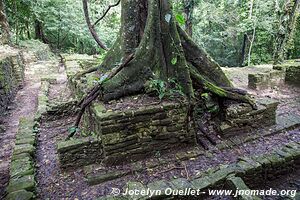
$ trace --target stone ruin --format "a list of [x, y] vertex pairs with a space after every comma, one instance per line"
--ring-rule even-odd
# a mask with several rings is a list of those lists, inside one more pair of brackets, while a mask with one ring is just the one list
[[1, 46], [0, 49], [0, 98], [0, 113], [4, 113], [6, 110], [10, 102], [12, 101], [15, 94], [18, 88], [22, 87], [24, 82], [24, 72], [25, 66], [24, 59], [22, 51], [8, 46]]
[[[187, 104], [175, 102], [163, 102], [152, 105], [129, 106], [123, 105], [124, 109], [120, 109], [96, 101], [86, 112], [83, 118], [83, 125], [84, 129], [80, 132], [94, 136], [83, 138], [75, 138], [70, 141], [60, 141], [57, 146], [61, 165], [64, 168], [84, 166], [95, 163], [104, 163], [108, 165], [112, 165], [135, 161], [146, 156], [154, 155], [158, 152], [163, 152], [182, 147], [196, 145], [197, 141], [197, 134], [194, 130], [194, 122], [187, 120]], [[260, 128], [274, 125], [276, 122], [276, 110], [279, 102], [267, 99], [257, 99], [258, 106], [258, 110], [253, 110], [248, 104], [242, 103], [232, 104], [225, 109], [225, 113], [215, 136], [219, 135], [223, 139], [248, 134]], [[79, 79], [73, 79], [76, 72], [83, 70], [86, 65], [96, 64], [95, 58], [91, 57], [80, 57], [64, 55], [64, 61], [68, 76], [69, 82], [69, 86], [77, 99], [81, 99], [87, 89], [87, 85], [92, 86], [93, 82], [96, 78], [95, 74], [90, 74]]]

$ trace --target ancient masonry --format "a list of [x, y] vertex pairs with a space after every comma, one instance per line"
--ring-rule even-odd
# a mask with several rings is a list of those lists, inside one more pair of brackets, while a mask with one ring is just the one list
[[269, 89], [272, 87], [276, 87], [280, 86], [285, 83], [290, 84], [296, 85], [300, 86], [300, 60], [288, 60], [281, 64], [276, 65], [270, 70], [258, 73], [250, 73], [248, 76], [248, 87], [251, 89], [258, 90], [262, 90]]
[[[124, 186], [123, 191], [127, 189], [132, 190], [138, 189], [139, 191], [148, 189], [153, 190], [159, 190], [163, 192], [151, 198], [144, 196], [108, 196], [100, 198], [99, 200], [120, 199], [124, 200], [139, 199], [166, 199], [172, 197], [168, 192], [167, 188], [171, 188], [173, 191], [178, 190], [186, 191], [191, 190], [199, 190], [203, 192], [207, 191], [209, 189], [230, 189], [234, 191], [239, 190], [249, 190], [261, 186], [265, 180], [273, 180], [282, 175], [292, 173], [294, 169], [300, 168], [300, 143], [290, 143], [268, 154], [249, 157], [242, 157], [235, 163], [228, 166], [222, 165], [204, 172], [197, 176], [189, 179], [183, 178], [179, 178], [168, 181], [163, 179], [152, 182], [146, 185], [142, 183], [130, 181]], [[240, 195], [239, 199], [245, 200], [249, 199], [258, 200], [262, 198], [254, 196]], [[205, 197], [205, 194], [190, 196], [189, 199], [201, 199]], [[299, 197], [298, 193], [295, 199]]]
[[[158, 152], [162, 152], [182, 146], [193, 145], [196, 143], [196, 135], [193, 127], [193, 123], [188, 120], [187, 103], [163, 102], [156, 105], [145, 105], [138, 108], [132, 108], [124, 110], [108, 110], [103, 103], [95, 102], [85, 114], [83, 119], [85, 130], [82, 131], [94, 136], [85, 138], [77, 138], [70, 141], [60, 141], [57, 145], [60, 162], [63, 168], [85, 166], [94, 163], [104, 163], [108, 165], [120, 164], [125, 161], [128, 162], [137, 160], [148, 155], [153, 155]], [[220, 133], [224, 138], [232, 136], [232, 133], [238, 134], [252, 131], [263, 126], [269, 126], [276, 123], [276, 110], [279, 102], [263, 99], [258, 99], [258, 110], [253, 111], [249, 105], [243, 103], [231, 105], [225, 110], [225, 116], [220, 128]], [[93, 81], [97, 78], [94, 73], [78, 79], [74, 78], [75, 73], [84, 69], [83, 66], [89, 63], [93, 63], [93, 58], [89, 59], [82, 64], [83, 60], [78, 57], [65, 55], [63, 60], [65, 64], [69, 80], [69, 86], [77, 99], [81, 99], [85, 91], [94, 84]]]
[[12, 100], [18, 88], [23, 86], [24, 80], [24, 64], [23, 55], [22, 51], [8, 46], [1, 46], [0, 49], [0, 104], [0, 113], [3, 113], [6, 109], [9, 104]]
[[38, 97], [38, 106], [36, 114], [34, 119], [28, 118], [21, 118], [19, 122], [19, 127], [18, 132], [16, 136], [16, 143], [13, 153], [12, 160], [10, 168], [10, 180], [8, 186], [6, 190], [7, 194], [6, 199], [8, 200], [23, 199], [35, 199], [36, 186], [35, 175], [35, 154], [37, 135], [39, 127], [39, 122], [43, 114], [45, 114], [48, 101], [49, 83], [42, 81], [41, 88]]

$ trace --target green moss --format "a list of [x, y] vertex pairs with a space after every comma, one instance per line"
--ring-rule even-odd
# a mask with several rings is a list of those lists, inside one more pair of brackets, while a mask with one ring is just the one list
[[33, 168], [32, 164], [31, 157], [25, 157], [21, 159], [19, 159], [12, 161], [10, 168], [10, 176], [12, 177], [16, 177], [28, 175], [32, 175], [34, 171]]
[[7, 188], [7, 192], [9, 193], [21, 190], [34, 191], [35, 185], [34, 176], [32, 175], [28, 175], [20, 178], [12, 179], [11, 179]]
[[25, 190], [20, 190], [13, 192], [9, 193], [5, 199], [8, 200], [29, 200], [34, 199], [34, 194], [31, 192], [29, 192]]

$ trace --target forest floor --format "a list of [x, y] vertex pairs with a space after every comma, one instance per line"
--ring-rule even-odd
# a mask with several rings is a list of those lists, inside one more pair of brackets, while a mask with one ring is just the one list
[[[221, 150], [213, 146], [208, 151], [204, 151], [201, 147], [191, 147], [174, 153], [174, 151], [154, 158], [150, 158], [130, 164], [120, 166], [108, 167], [100, 165], [93, 165], [83, 168], [73, 169], [66, 171], [60, 168], [56, 146], [56, 141], [65, 138], [68, 134], [68, 129], [74, 122], [75, 116], [66, 116], [57, 119], [51, 120], [44, 118], [41, 122], [37, 143], [36, 159], [37, 175], [37, 191], [38, 199], [77, 199], [92, 200], [104, 195], [110, 194], [112, 187], [121, 188], [129, 181], [139, 181], [146, 184], [155, 180], [178, 178], [181, 177], [187, 178], [197, 175], [203, 171], [221, 164], [227, 165], [237, 161], [238, 157], [262, 154], [267, 153], [285, 144], [295, 141], [300, 142], [300, 131], [299, 127], [289, 131], [284, 131], [280, 133], [266, 137], [262, 137], [254, 141], [242, 144], [234, 147]], [[33, 117], [37, 106], [37, 98], [42, 78], [50, 75], [56, 79], [56, 83], [50, 85], [49, 96], [49, 104], [69, 101], [71, 93], [67, 86], [67, 76], [63, 65], [57, 59], [53, 61], [32, 61], [27, 64], [26, 71], [26, 79], [24, 88], [19, 91], [8, 115], [3, 120], [6, 127], [6, 131], [0, 135], [0, 158], [1, 162], [0, 169], [0, 199], [9, 178], [9, 165], [10, 161], [19, 119], [23, 116]], [[268, 96], [276, 99], [281, 102], [277, 112], [278, 122], [287, 119], [300, 117], [300, 89], [289, 86], [285, 86], [271, 91], [249, 91], [260, 97]], [[111, 181], [92, 186], [87, 183], [87, 174], [103, 174], [119, 171], [130, 171], [126, 175]], [[298, 176], [293, 176], [283, 180], [284, 184], [275, 182], [267, 183], [266, 187], [270, 185], [276, 188], [291, 185], [295, 188], [300, 189], [299, 180], [297, 183]], [[200, 152], [198, 156], [192, 159], [183, 161], [176, 157], [181, 153], [194, 150]], [[245, 82], [239, 78], [247, 75], [237, 78], [239, 79], [232, 78], [234, 83], [238, 86], [244, 87]], [[132, 170], [135, 166], [140, 166], [144, 170], [138, 171]], [[233, 73], [233, 77], [239, 77]], [[299, 175], [299, 168], [297, 172]]]

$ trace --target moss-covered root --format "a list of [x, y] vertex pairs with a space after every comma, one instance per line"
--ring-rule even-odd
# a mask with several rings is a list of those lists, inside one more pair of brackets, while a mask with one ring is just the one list
[[81, 71], [77, 73], [74, 75], [74, 79], [79, 79], [87, 74], [92, 73], [97, 71], [101, 66], [94, 66], [96, 67], [92, 67], [84, 71]]
[[191, 66], [190, 70], [191, 76], [193, 80], [197, 84], [198, 84], [203, 87], [203, 89], [208, 91], [222, 98], [225, 98], [239, 101], [247, 103], [251, 105], [253, 109], [257, 110], [257, 106], [255, 100], [250, 97], [246, 94], [241, 94], [238, 92], [234, 92], [234, 90], [227, 90], [223, 88], [219, 87], [212, 83], [208, 81], [200, 74], [194, 69]]

